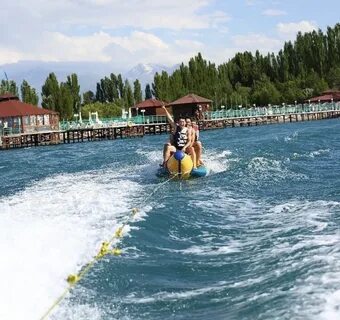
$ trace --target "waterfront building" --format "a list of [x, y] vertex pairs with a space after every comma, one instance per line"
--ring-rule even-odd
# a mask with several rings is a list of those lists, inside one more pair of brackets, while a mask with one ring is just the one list
[[27, 103], [21, 102], [17, 96], [7, 93], [0, 96], [0, 135], [38, 132], [59, 130], [59, 116], [57, 112], [32, 105]]
[[172, 107], [172, 113], [175, 119], [182, 117], [187, 118], [185, 117], [195, 118], [202, 121], [204, 112], [208, 112], [212, 104], [212, 100], [191, 93], [172, 102], [167, 105]]
[[340, 91], [336, 90], [327, 90], [322, 93], [322, 95], [314, 97], [308, 100], [306, 100], [306, 102], [313, 103], [320, 103], [331, 102], [335, 102], [340, 101]]
[[167, 102], [166, 102], [152, 98], [148, 99], [136, 104], [135, 106], [131, 107], [131, 112], [132, 116], [136, 116], [141, 115], [147, 116], [152, 115], [165, 116], [165, 112], [162, 108], [163, 105], [167, 105]]

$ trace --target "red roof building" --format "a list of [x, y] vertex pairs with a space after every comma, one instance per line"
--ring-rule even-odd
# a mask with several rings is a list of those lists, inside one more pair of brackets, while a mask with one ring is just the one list
[[41, 131], [59, 130], [59, 116], [57, 112], [42, 108], [29, 104], [21, 102], [18, 97], [7, 93], [0, 96], [0, 133], [3, 129], [7, 129], [13, 132], [20, 133], [18, 132], [27, 133]]
[[324, 92], [323, 92], [321, 96], [314, 97], [305, 101], [307, 102], [307, 101], [311, 103], [317, 103], [322, 102], [320, 103], [329, 102], [335, 102], [340, 101], [340, 91], [334, 90], [328, 90]]
[[212, 103], [212, 100], [199, 96], [195, 94], [189, 94], [185, 96], [168, 104], [168, 106], [171, 106], [172, 108], [173, 115], [175, 119], [182, 117], [186, 118], [187, 117], [193, 118], [194, 116], [198, 120], [203, 120], [203, 113], [209, 110]]
[[162, 108], [163, 105], [167, 105], [167, 102], [166, 102], [152, 98], [143, 101], [139, 103], [132, 107], [131, 106], [131, 110], [132, 116], [140, 115], [140, 114], [144, 113], [145, 116], [152, 115], [159, 115], [164, 116], [165, 114], [164, 110]]

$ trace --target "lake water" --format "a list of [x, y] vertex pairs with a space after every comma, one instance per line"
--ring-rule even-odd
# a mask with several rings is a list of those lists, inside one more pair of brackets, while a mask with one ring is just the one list
[[[66, 277], [77, 272], [97, 254], [102, 241], [110, 239], [120, 225], [127, 221], [122, 238], [116, 243], [123, 251], [121, 256], [108, 256], [97, 262], [49, 316], [53, 320], [146, 319], [303, 319], [340, 320], [340, 120], [331, 120], [240, 128], [233, 128], [200, 132], [205, 149], [203, 157], [210, 171], [207, 177], [193, 180], [164, 182], [155, 176], [166, 136], [150, 136], [142, 138], [13, 150], [0, 153], [1, 182], [0, 187], [0, 319], [40, 319], [67, 287]], [[140, 208], [134, 219], [127, 219], [133, 207]]]

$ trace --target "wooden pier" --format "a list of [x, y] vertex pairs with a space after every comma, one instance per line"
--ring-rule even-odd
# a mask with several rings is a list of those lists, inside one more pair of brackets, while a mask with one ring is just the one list
[[[48, 145], [76, 143], [83, 142], [143, 137], [145, 135], [155, 135], [159, 134], [170, 133], [170, 125], [165, 123], [154, 123], [152, 124], [141, 124], [129, 126], [117, 127], [81, 128], [75, 128], [67, 130], [55, 131], [49, 131], [0, 136], [0, 150]], [[325, 111], [309, 112], [269, 115], [265, 115], [223, 118], [205, 119], [199, 122], [200, 130], [206, 130], [231, 127], [255, 126], [269, 124], [318, 120], [336, 118], [340, 118], [340, 110], [329, 110]]]
[[204, 120], [200, 123], [200, 129], [203, 130], [231, 127], [256, 126], [260, 125], [269, 124], [288, 123], [305, 121], [320, 120], [325, 119], [340, 118], [340, 110], [331, 110], [329, 111], [324, 111], [301, 113], [293, 113], [287, 114], [267, 115], [255, 116], [241, 117], [227, 118]]
[[89, 141], [110, 140], [120, 139], [127, 138], [133, 138], [142, 137], [145, 135], [153, 135], [166, 133], [170, 133], [170, 124], [143, 124], [141, 125], [119, 127], [92, 128], [75, 129], [60, 131], [61, 139], [60, 143], [72, 143]]
[[27, 133], [9, 135], [5, 135], [0, 137], [0, 150], [7, 149], [16, 148], [33, 147], [47, 145], [60, 144], [60, 131], [45, 131], [47, 132]]
[[5, 135], [0, 137], [0, 150], [18, 148], [33, 147], [38, 146], [58, 144], [63, 144], [95, 141], [120, 139], [127, 138], [137, 138], [146, 135], [169, 133], [171, 127], [167, 124], [147, 124], [145, 125], [141, 125], [118, 127], [82, 128], [66, 130], [42, 132]]
[[144, 137], [144, 130], [143, 126], [132, 126], [130, 127], [126, 126], [124, 127], [117, 127], [95, 128], [83, 128], [66, 130], [60, 132], [61, 138], [61, 143], [70, 143], [90, 141], [109, 140], [127, 138]]

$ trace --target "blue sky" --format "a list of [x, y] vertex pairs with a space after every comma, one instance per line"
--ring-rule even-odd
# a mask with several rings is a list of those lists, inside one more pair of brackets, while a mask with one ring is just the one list
[[332, 27], [339, 22], [340, 1], [275, 0], [271, 1], [251, 0], [135, 0], [52, 0], [13, 0], [2, 3], [0, 13], [0, 65], [26, 60], [71, 62], [76, 61], [107, 62], [113, 65], [129, 68], [138, 63], [157, 63], [170, 66], [177, 63], [185, 62], [200, 51], [205, 58], [218, 64], [226, 61], [239, 51], [259, 49], [262, 53], [277, 52], [287, 40], [294, 39], [298, 31], [307, 32], [320, 28], [325, 31], [328, 25]]

